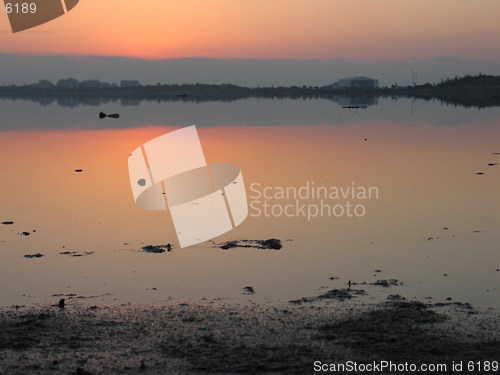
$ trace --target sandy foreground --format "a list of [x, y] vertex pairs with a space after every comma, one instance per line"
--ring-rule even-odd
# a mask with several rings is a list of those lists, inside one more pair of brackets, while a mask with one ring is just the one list
[[[13, 307], [0, 310], [0, 374], [187, 374], [292, 373], [303, 374], [314, 373], [314, 361], [325, 363], [391, 361], [395, 363], [448, 363], [448, 371], [432, 373], [451, 373], [451, 361], [500, 361], [500, 310], [479, 310], [465, 303], [426, 304], [394, 297], [386, 301], [370, 305], [357, 303], [353, 300], [305, 301], [280, 305], [262, 304], [229, 304], [219, 301], [203, 304], [183, 303], [161, 306], [132, 304], [113, 307], [67, 304], [65, 308], [55, 306]], [[469, 372], [464, 369], [463, 373], [496, 373], [479, 371]], [[378, 373], [402, 373], [388, 371]]]

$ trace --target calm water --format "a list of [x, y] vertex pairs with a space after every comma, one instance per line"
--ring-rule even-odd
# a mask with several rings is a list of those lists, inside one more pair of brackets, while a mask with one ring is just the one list
[[[57, 294], [76, 294], [90, 303], [157, 302], [222, 298], [226, 301], [283, 301], [318, 294], [335, 287], [345, 287], [348, 280], [371, 283], [379, 279], [399, 279], [405, 285], [388, 288], [363, 286], [369, 294], [362, 301], [375, 301], [390, 294], [444, 301], [447, 297], [485, 307], [500, 307], [500, 166], [487, 166], [500, 160], [500, 132], [500, 108], [477, 110], [442, 105], [438, 102], [381, 100], [364, 110], [348, 110], [329, 100], [249, 100], [221, 103], [144, 103], [123, 107], [119, 102], [93, 106], [60, 107], [57, 103], [43, 106], [32, 102], [0, 100], [0, 221], [14, 221], [14, 225], [0, 225], [0, 305], [58, 302]], [[248, 249], [219, 250], [208, 242], [180, 250], [168, 212], [143, 211], [135, 206], [130, 189], [127, 166], [128, 153], [139, 145], [166, 132], [196, 123], [208, 162], [231, 162], [241, 167], [246, 184], [251, 216], [233, 231], [214, 239], [217, 243], [237, 239], [281, 238], [284, 248], [280, 251]], [[266, 203], [277, 211], [287, 205], [321, 206], [319, 197], [284, 198], [274, 195], [282, 188], [291, 191], [307, 185], [326, 188], [375, 187], [378, 194], [367, 199], [349, 196], [323, 200], [329, 206], [363, 205], [363, 216], [326, 215], [309, 218], [296, 211], [291, 215], [259, 216], [256, 209]], [[173, 243], [173, 253], [151, 254], [140, 252], [141, 246]], [[96, 118], [99, 111], [122, 113], [119, 120]], [[94, 252], [81, 258], [58, 254], [63, 251]], [[242, 295], [241, 286], [254, 286], [256, 295]], [[43, 258], [27, 259], [24, 254], [43, 253]], [[265, 187], [270, 198], [257, 197]]]

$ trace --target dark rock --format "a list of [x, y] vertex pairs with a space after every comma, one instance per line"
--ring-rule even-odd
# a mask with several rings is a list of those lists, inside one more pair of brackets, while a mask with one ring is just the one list
[[254, 288], [250, 286], [246, 286], [242, 288], [244, 290], [245, 294], [254, 294], [255, 292]]
[[94, 252], [92, 251], [79, 252], [71, 251], [62, 251], [64, 252], [59, 252], [59, 255], [68, 255], [74, 257], [79, 257], [88, 256], [94, 254]]
[[238, 247], [238, 241], [229, 241], [214, 247], [219, 247], [220, 249], [227, 250], [229, 249]]
[[226, 250], [234, 248], [250, 248], [263, 249], [278, 250], [282, 249], [282, 245], [281, 240], [272, 238], [273, 239], [261, 240], [238, 240], [228, 241], [220, 244], [216, 244], [214, 247]]
[[265, 249], [267, 249], [280, 250], [282, 247], [281, 240], [272, 238], [274, 239], [269, 239], [262, 241], [261, 242], [261, 247]]
[[298, 304], [317, 301], [324, 299], [334, 299], [342, 302], [346, 300], [349, 300], [357, 296], [361, 296], [366, 295], [365, 290], [359, 289], [352, 289], [332, 289], [321, 295], [313, 297], [305, 297], [295, 300], [289, 300], [290, 303]]
[[172, 250], [172, 246], [169, 244], [165, 245], [149, 245], [142, 247], [142, 251], [144, 252], [151, 253], [163, 253], [166, 251], [171, 252]]
[[396, 279], [390, 279], [386, 280], [384, 279], [382, 280], [377, 280], [376, 282], [369, 284], [372, 285], [385, 287], [394, 286], [399, 286], [404, 284]]
[[26, 258], [39, 258], [44, 257], [44, 254], [38, 253], [34, 253], [36, 254], [27, 254], [23, 256]]

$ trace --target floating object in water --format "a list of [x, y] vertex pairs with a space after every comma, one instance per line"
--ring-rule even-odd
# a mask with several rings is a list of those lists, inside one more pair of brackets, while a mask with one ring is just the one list
[[94, 252], [92, 251], [79, 252], [73, 251], [66, 251], [62, 252], [59, 252], [59, 255], [68, 255], [74, 257], [79, 257], [88, 256], [94, 254]]
[[229, 241], [213, 246], [221, 249], [226, 250], [234, 248], [253, 248], [260, 249], [281, 250], [282, 246], [281, 240], [272, 238], [273, 239], [261, 240], [239, 240]]
[[496, 163], [488, 163], [488, 166], [495, 166], [499, 164]]
[[5, 221], [1, 223], [4, 225], [11, 225], [15, 223], [12, 221]]
[[485, 175], [485, 173], [483, 172], [477, 172], [474, 174], [479, 175]]
[[163, 253], [166, 251], [170, 252], [172, 251], [172, 247], [169, 242], [167, 245], [149, 245], [142, 247], [142, 251], [144, 252], [151, 253]]
[[40, 258], [44, 256], [45, 255], [40, 253], [36, 253], [34, 254], [27, 254], [23, 256], [26, 258], [30, 258], [28, 259], [35, 258]]
[[348, 109], [365, 109], [368, 107], [366, 106], [344, 106], [341, 108]]
[[109, 114], [109, 115], [103, 112], [100, 112], [99, 114], [99, 118], [102, 119], [106, 118], [107, 117], [113, 118], [117, 119], [121, 117], [120, 116], [119, 114]]
[[255, 292], [254, 288], [250, 286], [246, 286], [242, 288], [246, 293], [247, 294], [254, 294]]
[[60, 299], [58, 305], [59, 308], [64, 308], [65, 306], [65, 299], [63, 298], [64, 299]]
[[82, 173], [83, 171], [83, 169], [75, 169], [74, 172], [78, 173]]

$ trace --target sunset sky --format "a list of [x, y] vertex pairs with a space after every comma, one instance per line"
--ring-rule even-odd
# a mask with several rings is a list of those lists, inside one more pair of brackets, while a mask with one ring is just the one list
[[378, 61], [404, 61], [442, 56], [459, 56], [477, 60], [500, 61], [500, 1], [493, 0], [297, 0], [167, 0], [130, 1], [116, 0], [80, 0], [79, 5], [66, 15], [39, 27], [16, 34], [11, 33], [5, 11], [0, 12], [0, 53], [17, 54], [86, 55], [120, 56], [156, 59], [188, 57], [298, 59], [346, 59]]

